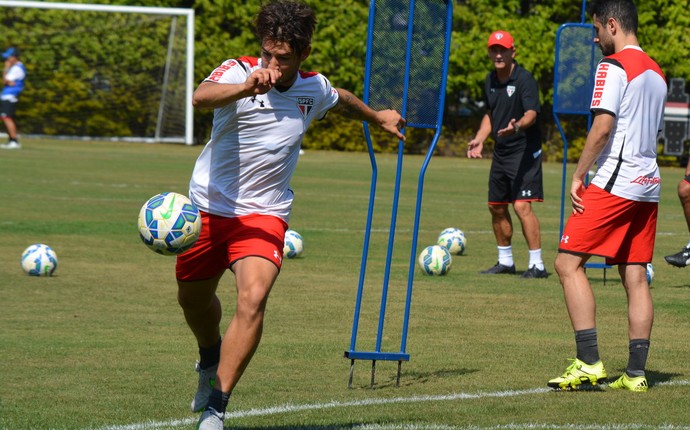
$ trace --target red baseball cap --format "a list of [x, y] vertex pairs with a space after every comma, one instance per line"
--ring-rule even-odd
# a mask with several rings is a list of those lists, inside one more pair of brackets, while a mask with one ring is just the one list
[[500, 30], [493, 32], [490, 36], [488, 40], [488, 47], [495, 45], [499, 45], [505, 48], [510, 48], [514, 47], [514, 41], [512, 36], [507, 31]]

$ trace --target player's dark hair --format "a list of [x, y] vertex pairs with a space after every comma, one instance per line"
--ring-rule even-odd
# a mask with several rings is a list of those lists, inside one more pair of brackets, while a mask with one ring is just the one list
[[615, 19], [619, 24], [622, 30], [627, 33], [631, 33], [637, 36], [638, 22], [638, 16], [637, 9], [632, 0], [592, 0], [588, 6], [588, 12], [592, 17], [596, 16], [596, 20], [604, 26], [607, 20], [611, 18]]
[[274, 0], [262, 7], [255, 19], [256, 34], [261, 42], [268, 40], [275, 42], [281, 42], [289, 44], [292, 49], [296, 54], [300, 54], [310, 46], [313, 33], [316, 26], [316, 17], [312, 9], [302, 2], [293, 0]]

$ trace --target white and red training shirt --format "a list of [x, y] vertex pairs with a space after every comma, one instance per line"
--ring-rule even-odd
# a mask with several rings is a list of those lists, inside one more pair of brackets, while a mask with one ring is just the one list
[[[233, 217], [251, 214], [275, 215], [288, 223], [293, 196], [289, 185], [298, 160], [301, 143], [309, 126], [314, 119], [322, 119], [338, 100], [338, 93], [324, 76], [318, 73], [305, 73], [300, 71], [294, 84], [287, 90], [283, 92], [273, 88], [265, 94], [241, 99], [224, 107], [215, 109], [211, 137], [196, 161], [190, 184], [190, 197], [200, 210], [220, 216]], [[261, 60], [252, 56], [227, 60], [214, 70], [206, 80], [222, 84], [242, 84], [252, 72], [261, 67]]]
[[629, 200], [658, 202], [661, 188], [660, 173], [656, 160], [657, 154], [657, 140], [662, 127], [667, 88], [665, 77], [659, 66], [637, 46], [626, 46], [623, 50], [602, 59], [597, 68], [591, 107], [592, 112], [602, 111], [615, 115], [615, 123], [608, 143], [597, 160], [598, 170], [591, 183], [615, 195]]

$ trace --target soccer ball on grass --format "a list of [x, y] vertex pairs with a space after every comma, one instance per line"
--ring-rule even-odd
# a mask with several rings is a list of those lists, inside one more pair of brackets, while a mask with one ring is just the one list
[[141, 207], [138, 218], [138, 228], [140, 236], [145, 245], [153, 251], [163, 255], [178, 255], [190, 249], [198, 239], [201, 229], [201, 217], [197, 208], [186, 196], [172, 192], [165, 192], [152, 197]]
[[23, 270], [30, 276], [53, 276], [57, 268], [58, 264], [57, 256], [54, 250], [50, 247], [44, 244], [33, 244], [24, 250], [21, 259], [21, 265]]
[[300, 257], [303, 251], [303, 239], [301, 235], [297, 232], [293, 230], [288, 229], [285, 234], [283, 252], [283, 257], [291, 259]]
[[466, 248], [467, 240], [463, 231], [457, 228], [450, 227], [444, 230], [440, 233], [437, 240], [437, 244], [442, 246], [449, 250], [450, 253], [454, 255], [462, 255]]
[[450, 270], [452, 262], [451, 254], [445, 247], [438, 245], [433, 245], [425, 248], [418, 257], [418, 261], [419, 265], [425, 274], [432, 275], [445, 275]]
[[654, 277], [654, 269], [652, 264], [650, 263], [648, 263], [646, 267], [646, 276], [648, 284], [652, 285], [651, 284]]

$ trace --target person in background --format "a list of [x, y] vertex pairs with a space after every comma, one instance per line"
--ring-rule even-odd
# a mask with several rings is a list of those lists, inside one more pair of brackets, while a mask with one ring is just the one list
[[485, 101], [487, 108], [475, 137], [468, 144], [468, 158], [481, 158], [484, 141], [491, 135], [495, 143], [489, 179], [488, 205], [492, 218], [492, 225], [498, 248], [498, 262], [492, 267], [480, 273], [485, 274], [516, 274], [512, 250], [513, 223], [509, 210], [511, 204], [522, 225], [522, 231], [529, 249], [528, 269], [522, 274], [522, 278], [544, 278], [548, 276], [542, 257], [540, 223], [532, 209], [532, 201], [543, 201], [542, 158], [542, 146], [539, 120], [540, 108], [538, 85], [532, 75], [515, 61], [516, 50], [513, 37], [506, 31], [500, 30], [492, 33], [488, 40], [488, 55], [495, 69], [487, 75], [484, 90]]
[[3, 79], [3, 88], [0, 97], [0, 117], [4, 123], [9, 139], [7, 143], [0, 145], [1, 149], [20, 149], [21, 147], [17, 137], [17, 127], [14, 119], [19, 97], [25, 86], [26, 73], [26, 69], [24, 65], [19, 59], [19, 52], [17, 48], [11, 47], [1, 54], [4, 60]]
[[[301, 71], [300, 66], [312, 51], [311, 41], [316, 22], [315, 14], [307, 5], [295, 0], [275, 0], [263, 5], [255, 19], [255, 28], [260, 44], [260, 57], [243, 56], [223, 62], [196, 88], [192, 102], [196, 108], [215, 109], [211, 137], [196, 161], [190, 183], [190, 197], [202, 213], [202, 230], [195, 247], [177, 258], [178, 301], [199, 348], [199, 378], [198, 389], [191, 405], [193, 411], [202, 411], [198, 427], [202, 430], [222, 430], [225, 411], [232, 392], [251, 360], [260, 342], [268, 297], [281, 268], [283, 243], [293, 199], [290, 181], [296, 166], [303, 137], [312, 121], [322, 119], [329, 111], [374, 124], [400, 139], [405, 139], [400, 130], [406, 122], [396, 110], [374, 111], [347, 90], [332, 87], [328, 79], [319, 73]], [[227, 268], [233, 271], [237, 294], [235, 312], [223, 337], [220, 332], [221, 303], [216, 292], [220, 280]]]
[[[654, 314], [652, 298], [646, 275], [646, 265], [652, 261], [661, 186], [660, 172], [657, 162], [657, 140], [662, 128], [667, 88], [666, 79], [659, 66], [641, 49], [637, 38], [638, 22], [637, 8], [631, 0], [593, 0], [588, 7], [596, 33], [596, 40], [604, 56], [597, 67], [591, 105], [593, 121], [571, 182], [570, 197], [573, 208], [562, 235], [555, 264], [563, 289], [566, 307], [573, 327], [577, 356], [562, 375], [548, 381], [547, 385], [555, 389], [576, 389], [588, 385], [596, 385], [607, 379], [607, 373], [599, 354], [597, 335], [595, 298], [584, 268], [591, 255], [604, 256], [608, 265], [617, 265], [627, 297], [629, 354], [626, 371], [608, 387], [642, 393], [649, 388], [645, 373]], [[585, 186], [585, 176], [596, 161], [598, 168], [589, 186]]]
[[[683, 211], [685, 220], [690, 232], [690, 160], [689, 158], [685, 171], [685, 177], [678, 183], [677, 192]], [[682, 268], [688, 266], [690, 263], [690, 242], [682, 249], [677, 253], [665, 256], [664, 258], [667, 263], [676, 267]]]

